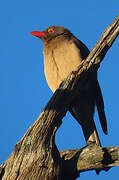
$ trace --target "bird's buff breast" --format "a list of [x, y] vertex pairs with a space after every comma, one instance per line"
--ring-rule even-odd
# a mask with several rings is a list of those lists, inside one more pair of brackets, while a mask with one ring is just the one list
[[49, 46], [44, 48], [44, 69], [47, 82], [49, 86], [53, 92], [57, 89], [62, 81], [67, 77], [69, 73], [77, 68], [77, 67], [81, 62], [80, 52], [78, 48], [76, 47], [74, 43], [66, 41], [55, 44], [54, 42], [54, 46]]

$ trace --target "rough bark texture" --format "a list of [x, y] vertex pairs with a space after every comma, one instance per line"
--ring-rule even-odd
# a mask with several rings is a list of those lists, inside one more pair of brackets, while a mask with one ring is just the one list
[[70, 180], [76, 179], [80, 174], [82, 172], [90, 170], [96, 170], [97, 174], [98, 173], [102, 170], [108, 171], [111, 167], [115, 166], [119, 166], [119, 147], [112, 147], [100, 148], [102, 147], [95, 145], [97, 144], [91, 144], [83, 148], [75, 150], [72, 150], [60, 151], [60, 155], [62, 159], [63, 163], [62, 162], [63, 166], [62, 179], [66, 179]]
[[62, 122], [62, 119], [65, 115], [73, 99], [80, 87], [80, 83], [85, 82], [85, 77], [87, 76], [89, 71], [97, 71], [101, 61], [102, 61], [106, 53], [118, 35], [119, 33], [119, 16], [118, 16], [109, 27], [105, 31], [102, 36], [85, 61], [80, 65], [76, 71], [71, 73], [64, 81], [59, 88], [54, 94], [51, 99], [46, 106], [43, 111], [35, 122], [29, 129], [21, 140], [16, 144], [13, 152], [6, 162], [0, 166], [0, 180], [62, 180], [66, 179], [71, 180], [77, 179], [75, 178], [79, 176], [79, 173], [85, 171], [95, 169], [98, 171], [101, 170], [106, 169], [119, 164], [119, 147], [115, 147], [101, 148], [93, 144], [89, 146], [83, 148], [79, 150], [70, 150], [59, 152], [55, 144], [55, 134]]

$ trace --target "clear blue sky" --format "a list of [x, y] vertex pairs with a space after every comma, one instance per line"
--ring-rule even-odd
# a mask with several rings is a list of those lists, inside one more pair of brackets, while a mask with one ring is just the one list
[[[14, 0], [5, 0], [0, 2], [0, 79], [1, 86], [0, 91], [0, 164], [6, 160], [14, 149], [14, 145], [20, 140], [27, 130], [33, 123], [36, 119], [52, 95], [51, 91], [47, 85], [44, 75], [43, 66], [43, 53], [42, 55], [43, 47], [42, 42], [37, 38], [30, 35], [29, 32], [35, 30], [42, 30], [51, 25], [61, 25], [68, 28], [80, 39], [88, 46], [90, 50], [91, 50], [103, 32], [119, 13], [119, 0], [102, 0], [98, 1], [94, 0], [87, 0], [79, 1], [81, 0], [70, 1], [64, 0], [56, 1], [22, 0], [18, 1]], [[119, 133], [118, 109], [119, 105], [119, 86], [118, 82], [119, 72], [118, 68], [119, 66], [119, 38], [118, 38], [106, 56], [99, 70], [99, 80], [103, 93], [105, 103], [105, 107], [108, 123], [109, 135], [105, 136], [101, 130], [96, 112], [95, 117], [99, 133], [103, 146], [119, 145], [118, 141]], [[66, 117], [64, 118], [63, 123], [57, 133], [56, 140], [57, 145], [60, 150], [66, 149], [79, 148], [85, 145], [85, 143], [82, 132], [80, 127], [68, 112]], [[117, 179], [119, 170], [118, 167], [114, 167], [108, 172], [102, 172], [98, 177], [94, 171], [82, 173], [80, 179], [84, 180], [88, 178], [99, 180], [97, 179], [106, 180], [104, 179], [112, 180], [112, 178]]]

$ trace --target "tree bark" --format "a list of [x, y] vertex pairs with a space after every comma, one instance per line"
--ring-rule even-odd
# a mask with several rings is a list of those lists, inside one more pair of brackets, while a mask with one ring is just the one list
[[82, 172], [90, 170], [97, 170], [95, 171], [99, 174], [100, 171], [103, 170], [108, 171], [111, 167], [115, 166], [119, 166], [119, 147], [110, 147], [102, 148], [94, 143], [91, 144], [83, 148], [75, 150], [72, 150], [60, 151], [60, 155], [62, 159], [63, 163], [62, 162], [63, 166], [62, 179], [75, 180], [80, 174]]
[[109, 168], [113, 166], [118, 165], [119, 157], [118, 158], [119, 147], [115, 147], [103, 148], [99, 147], [94, 144], [85, 147], [80, 150], [75, 150], [59, 152], [55, 144], [55, 134], [62, 122], [62, 119], [65, 115], [72, 101], [76, 95], [79, 90], [82, 83], [84, 83], [87, 76], [90, 71], [97, 71], [99, 67], [100, 63], [103, 59], [106, 53], [118, 35], [119, 33], [119, 15], [113, 22], [105, 31], [102, 35], [100, 39], [87, 58], [75, 71], [71, 72], [69, 76], [62, 82], [58, 90], [54, 94], [51, 99], [46, 106], [43, 111], [35, 122], [28, 130], [22, 139], [16, 144], [13, 152], [6, 162], [3, 163], [0, 167], [0, 180], [63, 180], [68, 178], [68, 180], [73, 180], [78, 177], [80, 172], [87, 171], [87, 170], [96, 169], [97, 171]]

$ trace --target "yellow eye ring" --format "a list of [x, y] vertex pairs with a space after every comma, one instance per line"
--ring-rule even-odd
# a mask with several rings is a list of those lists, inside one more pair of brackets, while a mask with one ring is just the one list
[[49, 30], [48, 28], [48, 33], [53, 33], [54, 31], [54, 29], [50, 28]]

